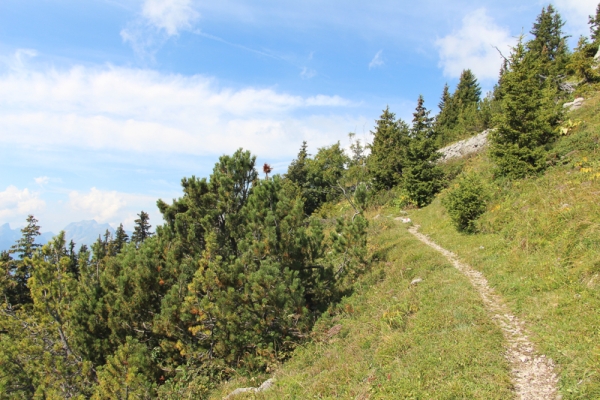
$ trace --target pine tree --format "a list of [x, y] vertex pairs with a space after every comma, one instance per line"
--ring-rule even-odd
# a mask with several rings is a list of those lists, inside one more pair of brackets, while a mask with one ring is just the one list
[[555, 80], [554, 84], [558, 85], [558, 80], [560, 76], [564, 75], [566, 66], [568, 62], [568, 49], [566, 41], [568, 37], [564, 35], [562, 29], [565, 24], [559, 14], [552, 5], [543, 8], [535, 23], [531, 32], [533, 39], [527, 43], [527, 50], [532, 53], [533, 62], [530, 66], [536, 68], [541, 76], [546, 79]]
[[595, 15], [593, 16], [589, 15], [589, 22], [592, 42], [597, 45], [599, 44], [600, 40], [600, 4], [598, 4]]
[[444, 112], [444, 111], [450, 100], [451, 99], [451, 95], [449, 91], [449, 87], [447, 83], [444, 86], [444, 87], [440, 101], [438, 104], [438, 108], [440, 109], [440, 113]]
[[120, 253], [125, 245], [128, 243], [129, 237], [125, 231], [122, 222], [115, 232], [115, 238], [111, 241], [110, 246], [110, 254], [114, 256], [115, 255]]
[[149, 223], [149, 216], [146, 212], [142, 211], [138, 214], [139, 218], [134, 221], [135, 223], [134, 231], [132, 235], [132, 242], [138, 244], [142, 243], [149, 237], [153, 235], [153, 232], [150, 232], [151, 225]]
[[408, 127], [406, 123], [401, 120], [397, 120], [395, 115], [387, 106], [378, 120], [376, 120], [375, 130], [370, 132], [373, 136], [373, 142], [369, 146], [371, 152], [367, 159], [367, 164], [369, 172], [373, 178], [373, 184], [377, 190], [389, 189], [399, 184], [403, 173], [404, 163], [404, 153], [409, 137]]
[[295, 183], [299, 187], [303, 187], [306, 183], [306, 177], [307, 173], [306, 168], [306, 160], [308, 159], [307, 146], [307, 142], [303, 140], [303, 142], [296, 159], [293, 160], [290, 165], [286, 174], [286, 178], [290, 180]]
[[438, 141], [439, 145], [444, 145], [456, 140], [472, 134], [480, 132], [488, 127], [486, 121], [481, 115], [479, 107], [481, 99], [481, 88], [475, 76], [469, 69], [462, 71], [460, 80], [454, 93], [450, 94], [446, 85], [442, 94], [442, 98], [439, 104], [440, 112], [435, 120], [435, 130], [438, 135]]
[[496, 117], [496, 130], [492, 133], [490, 153], [496, 163], [499, 175], [513, 178], [520, 178], [538, 173], [545, 168], [544, 152], [542, 147], [554, 138], [553, 124], [558, 120], [559, 115], [557, 107], [541, 86], [537, 71], [535, 67], [536, 60], [534, 53], [526, 51], [522, 37], [511, 53], [508, 69], [502, 77], [502, 95], [501, 111]]
[[476, 104], [481, 100], [481, 88], [475, 76], [470, 69], [467, 69], [462, 71], [459, 83], [453, 96], [456, 102], [458, 103], [461, 110]]
[[27, 224], [21, 231], [23, 236], [13, 245], [9, 251], [10, 254], [16, 254], [18, 259], [11, 263], [11, 268], [9, 273], [13, 282], [13, 288], [12, 295], [10, 300], [13, 305], [25, 304], [31, 302], [31, 297], [28, 286], [28, 281], [31, 276], [33, 267], [31, 262], [36, 250], [41, 246], [35, 242], [40, 233], [40, 226], [37, 225], [38, 222], [33, 215], [29, 215], [26, 220]]
[[417, 106], [413, 116], [413, 120], [411, 130], [411, 138], [406, 153], [406, 166], [403, 181], [403, 187], [407, 192], [411, 201], [420, 207], [427, 205], [439, 191], [443, 185], [443, 173], [440, 168], [435, 162], [440, 156], [437, 149], [433, 127], [433, 119], [429, 117], [429, 111], [425, 108], [423, 96], [419, 96]]

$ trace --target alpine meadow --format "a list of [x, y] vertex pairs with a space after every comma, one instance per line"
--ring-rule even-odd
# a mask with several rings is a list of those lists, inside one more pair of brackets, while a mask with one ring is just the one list
[[[600, 3], [588, 20], [589, 36], [581, 36], [573, 49], [566, 23], [557, 6], [545, 4], [533, 22], [507, 49], [493, 49], [501, 59], [497, 82], [488, 89], [476, 75], [477, 64], [461, 71], [456, 85], [439, 86], [439, 99], [416, 96], [407, 119], [388, 105], [372, 120], [366, 140], [353, 131], [346, 142], [334, 141], [311, 152], [310, 138], [293, 150], [294, 159], [280, 169], [243, 147], [219, 157], [210, 174], [182, 178], [174, 200], [155, 200], [161, 222], [146, 208], [129, 221], [117, 222], [90, 246], [70, 240], [63, 230], [44, 245], [40, 243], [42, 219], [29, 212], [19, 239], [0, 255], [0, 399], [600, 399], [600, 39]], [[247, 51], [287, 62], [290, 56], [243, 48]], [[194, 33], [229, 47], [244, 47], [199, 31]], [[380, 50], [368, 68], [380, 68], [386, 61]], [[177, 33], [156, 39], [156, 44], [175, 36], [182, 47], [187, 39]], [[156, 63], [156, 54], [145, 48], [144, 62]], [[127, 33], [133, 24], [120, 33], [126, 43], [134, 41]], [[312, 101], [342, 102], [334, 97]], [[269, 96], [265, 88], [258, 102]]]

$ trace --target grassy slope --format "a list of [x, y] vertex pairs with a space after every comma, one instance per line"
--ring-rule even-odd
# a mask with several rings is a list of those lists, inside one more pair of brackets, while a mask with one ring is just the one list
[[[422, 230], [441, 245], [453, 251], [475, 268], [484, 272], [490, 283], [508, 302], [511, 308], [527, 322], [538, 350], [556, 361], [560, 375], [560, 389], [564, 399], [600, 399], [600, 255], [600, 153], [598, 143], [600, 139], [600, 97], [596, 96], [587, 102], [584, 108], [569, 115], [569, 119], [586, 121], [569, 136], [561, 138], [553, 149], [558, 163], [539, 178], [493, 186], [494, 199], [480, 222], [482, 233], [474, 235], [459, 234], [451, 226], [439, 198], [429, 207], [411, 212], [411, 217], [422, 226]], [[483, 154], [467, 161], [465, 167], [491, 179], [491, 164]]]
[[[262, 395], [241, 395], [235, 398], [430, 398], [460, 398], [505, 399], [511, 397], [511, 386], [508, 367], [503, 357], [502, 334], [486, 315], [478, 296], [468, 283], [444, 258], [416, 240], [398, 223], [384, 217], [371, 221], [370, 249], [383, 261], [375, 263], [372, 270], [361, 279], [354, 294], [342, 302], [331, 315], [325, 315], [315, 327], [313, 341], [296, 350], [294, 357], [276, 372], [277, 386]], [[261, 382], [239, 379], [233, 381], [213, 396], [219, 398], [237, 387], [256, 386]], [[328, 339], [327, 331], [338, 324], [342, 326], [340, 333]], [[416, 276], [424, 280], [417, 285], [409, 284]]]
[[[509, 370], [503, 356], [503, 337], [483, 311], [481, 301], [465, 279], [439, 255], [409, 235], [404, 226], [383, 217], [371, 222], [369, 247], [381, 260], [361, 280], [354, 295], [344, 300], [333, 315], [325, 315], [315, 327], [313, 340], [298, 349], [293, 358], [274, 373], [278, 383], [271, 391], [257, 395], [243, 395], [236, 398], [457, 398], [505, 399], [512, 397]], [[438, 197], [428, 208], [410, 211], [410, 217], [439, 244], [455, 252], [465, 261], [485, 273], [490, 283], [507, 301], [512, 310], [527, 322], [538, 350], [556, 361], [560, 379], [560, 389], [564, 399], [600, 399], [600, 169], [600, 95], [587, 101], [584, 108], [568, 116], [574, 121], [581, 120], [586, 122], [555, 145], [556, 163], [542, 177], [522, 181], [489, 184], [494, 199], [480, 222], [482, 233], [471, 235], [460, 234], [452, 227]], [[462, 169], [478, 172], [487, 182], [492, 182], [492, 166], [484, 153], [446, 167], [452, 175]], [[265, 376], [251, 380], [239, 377], [214, 394], [217, 399], [238, 387], [258, 386]], [[328, 339], [326, 331], [337, 324], [343, 326], [340, 333]], [[409, 285], [416, 276], [425, 280], [416, 286]]]

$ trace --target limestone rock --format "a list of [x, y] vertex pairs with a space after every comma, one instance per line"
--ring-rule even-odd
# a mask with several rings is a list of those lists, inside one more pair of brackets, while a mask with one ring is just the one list
[[472, 153], [478, 152], [485, 148], [488, 142], [487, 138], [491, 130], [485, 130], [484, 132], [464, 140], [457, 142], [438, 150], [442, 155], [440, 162], [445, 162], [456, 158], [460, 158]]
[[584, 98], [580, 97], [578, 98], [577, 98], [572, 102], [565, 103], [563, 106], [563, 108], [567, 108], [569, 110], [567, 111], [571, 111], [581, 108], [582, 105], [584, 101]]

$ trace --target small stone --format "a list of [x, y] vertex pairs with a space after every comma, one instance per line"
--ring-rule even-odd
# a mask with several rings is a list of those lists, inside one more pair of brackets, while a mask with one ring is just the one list
[[327, 333], [327, 336], [330, 338], [340, 333], [342, 326], [341, 324], [338, 324], [329, 329]]
[[484, 246], [480, 246], [479, 248], [480, 250], [484, 250], [486, 248]]
[[421, 278], [416, 278], [411, 281], [410, 285], [417, 285], [419, 283], [423, 281], [423, 279]]
[[379, 219], [380, 218], [380, 214], [378, 214], [372, 219]]

